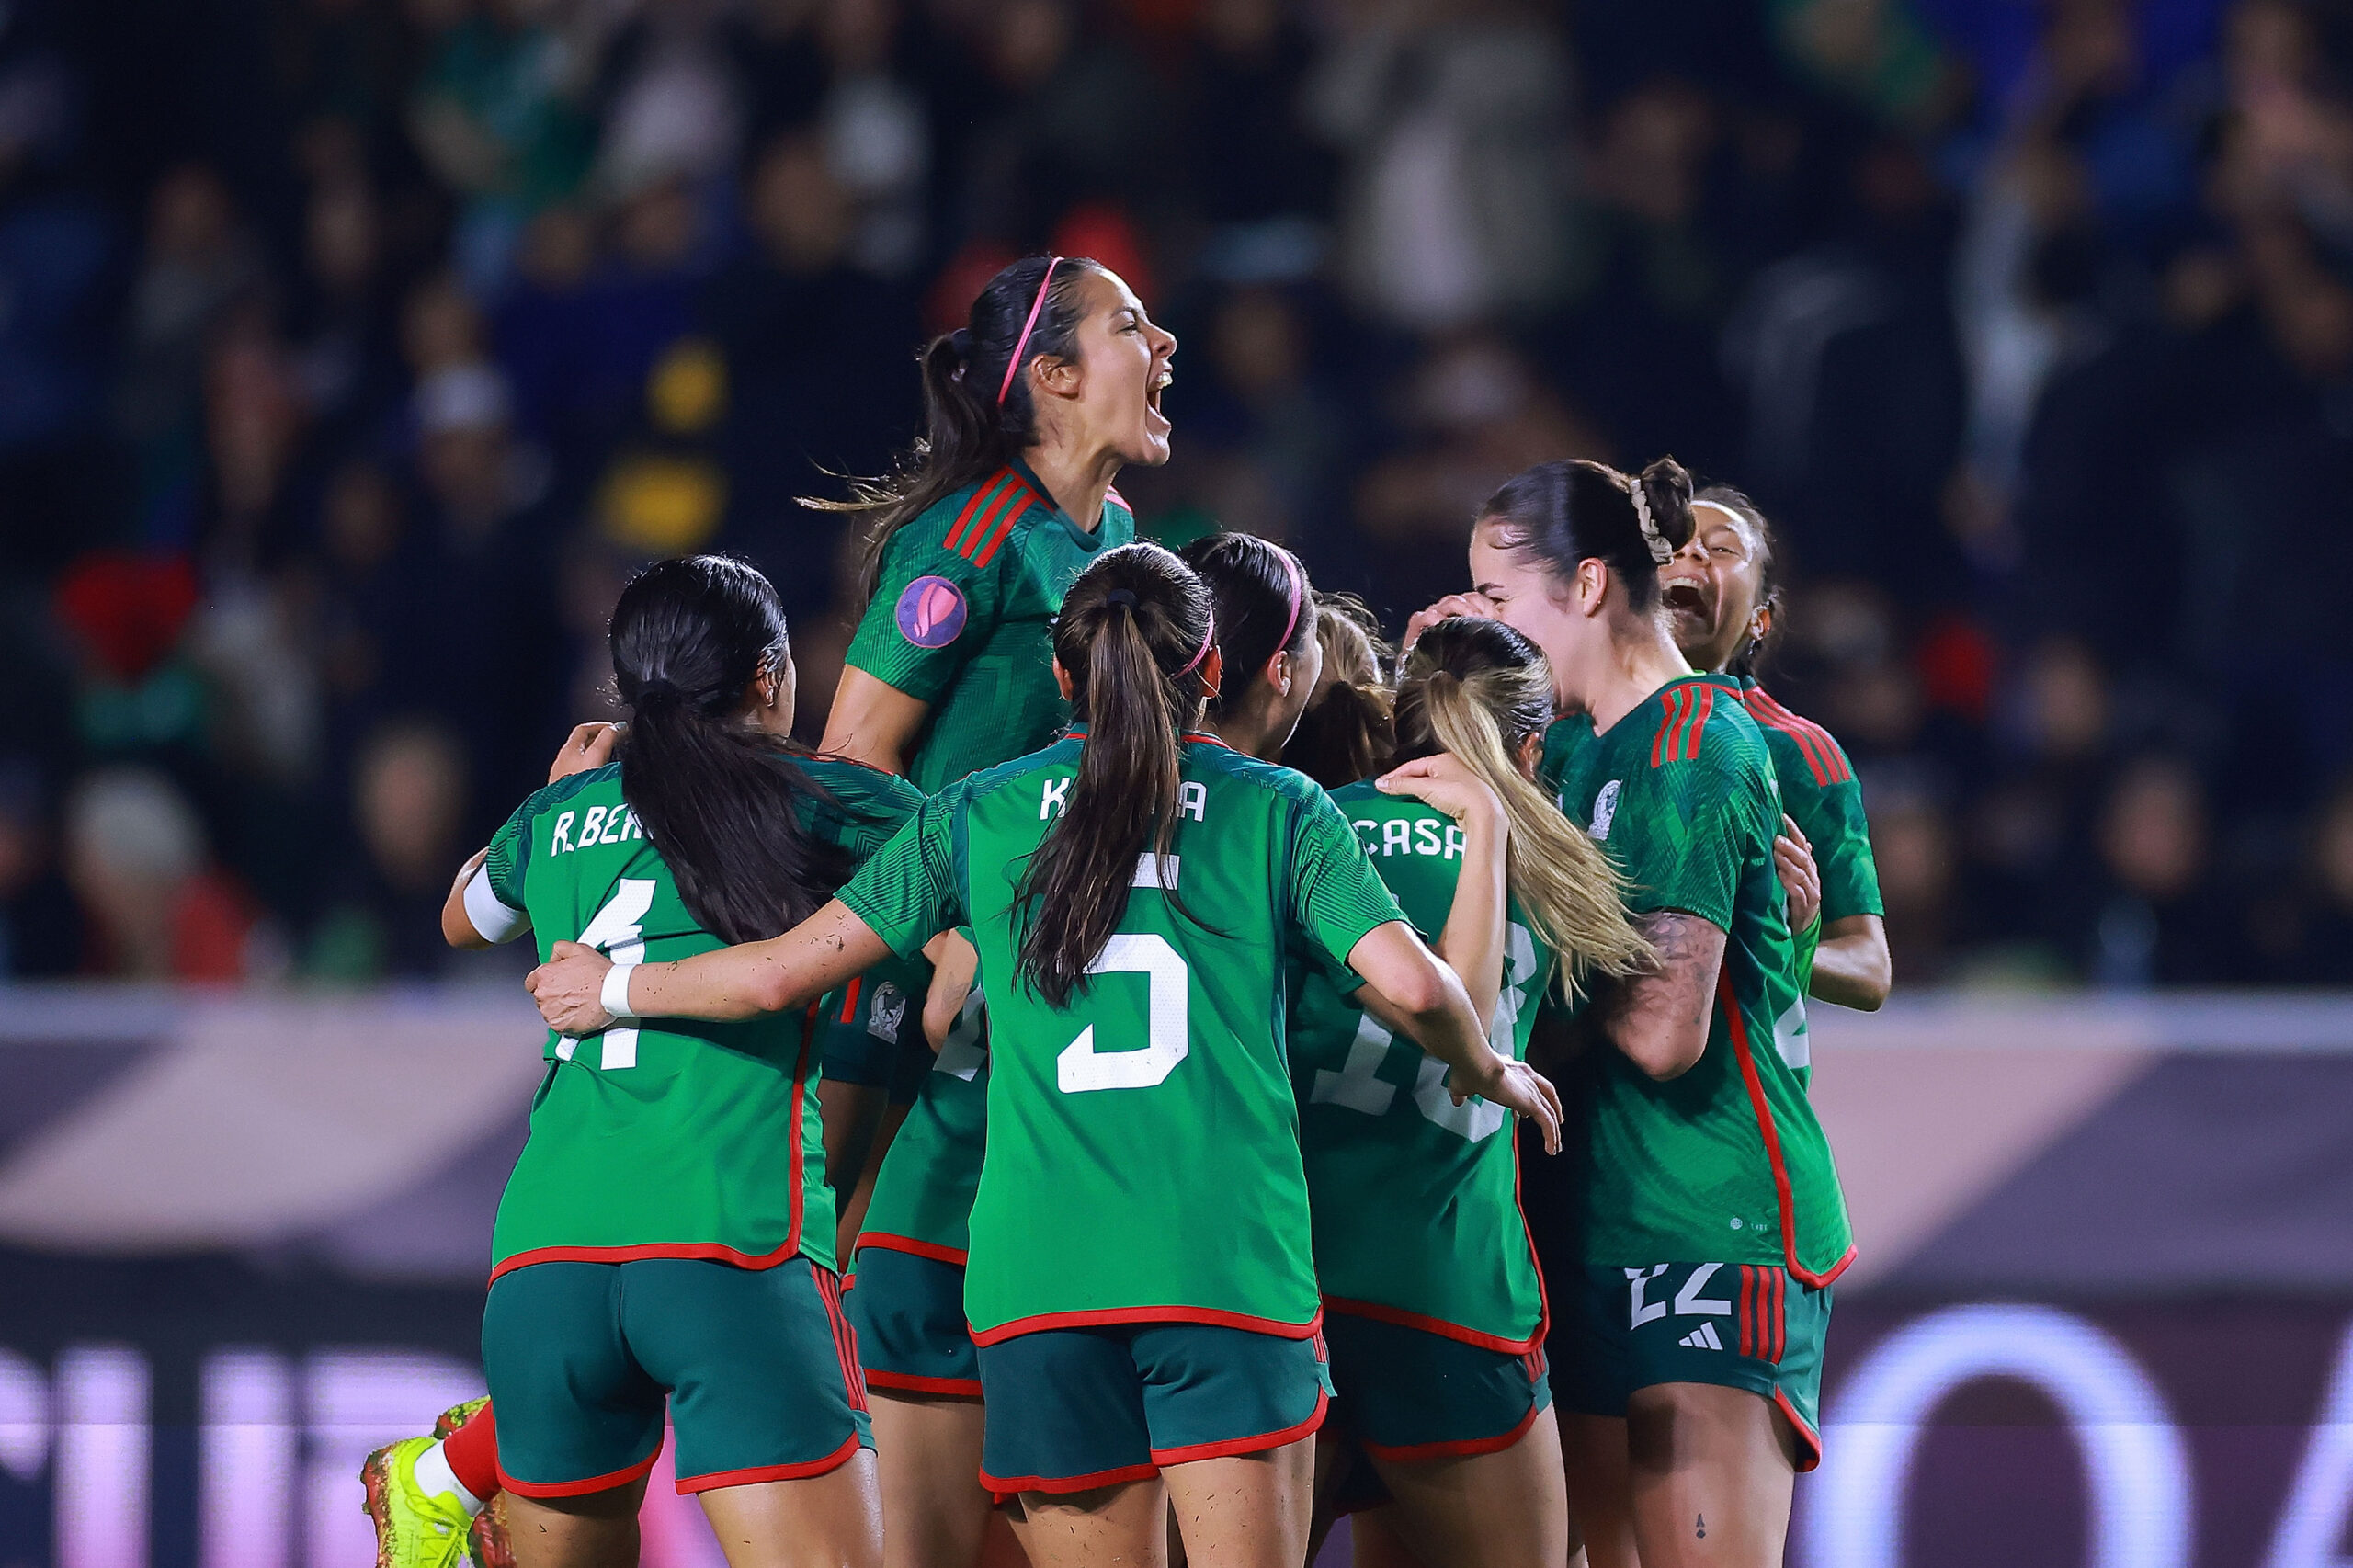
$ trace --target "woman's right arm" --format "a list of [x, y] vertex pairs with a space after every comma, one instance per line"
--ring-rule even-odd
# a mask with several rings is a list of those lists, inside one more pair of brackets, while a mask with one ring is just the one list
[[557, 942], [549, 961], [533, 970], [526, 982], [548, 1024], [563, 1034], [580, 1036], [609, 1028], [619, 1016], [739, 1021], [784, 1012], [814, 999], [892, 955], [890, 947], [860, 917], [836, 898], [795, 928], [774, 938], [722, 949], [680, 960], [629, 966], [623, 980], [612, 980], [613, 964], [603, 953], [575, 942]]
[[1633, 917], [1634, 926], [1651, 943], [1657, 956], [1653, 969], [1625, 980], [1600, 1003], [1605, 1031], [1616, 1046], [1654, 1080], [1665, 1081], [1681, 1075], [1699, 1061], [1706, 1049], [1715, 986], [1728, 938], [1726, 929], [1699, 916], [1677, 910], [1659, 910]]
[[902, 691], [875, 676], [852, 665], [844, 666], [819, 749], [827, 754], [848, 758], [904, 777], [916, 741], [929, 717], [931, 704]]
[[1562, 1109], [1554, 1086], [1533, 1069], [1494, 1050], [1459, 976], [1427, 948], [1403, 920], [1392, 920], [1375, 927], [1358, 941], [1346, 957], [1348, 967], [1364, 979], [1364, 1001], [1378, 1016], [1397, 1022], [1415, 1042], [1450, 1069], [1448, 1087], [1457, 1102], [1476, 1095], [1537, 1122], [1548, 1153], [1559, 1153]]

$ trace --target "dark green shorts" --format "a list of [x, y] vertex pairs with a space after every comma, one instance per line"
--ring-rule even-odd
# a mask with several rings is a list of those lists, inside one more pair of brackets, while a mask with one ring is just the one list
[[899, 996], [889, 982], [876, 985], [882, 996], [869, 998], [873, 1007], [859, 1007], [857, 994], [848, 998], [853, 1016], [844, 1019], [837, 1012], [822, 1026], [821, 1074], [824, 1080], [889, 1088], [890, 1104], [912, 1107], [936, 1059], [923, 1034], [920, 1022], [922, 998]]
[[1830, 1289], [1807, 1287], [1783, 1268], [1755, 1265], [1680, 1263], [1641, 1267], [1587, 1267], [1575, 1314], [1563, 1313], [1551, 1342], [1561, 1408], [1583, 1414], [1622, 1417], [1633, 1392], [1670, 1381], [1712, 1384], [1748, 1390], [1780, 1407], [1799, 1437], [1801, 1471], [1819, 1463], [1818, 1404], [1823, 1353], [1833, 1298]]
[[1367, 1453], [1391, 1462], [1410, 1462], [1498, 1451], [1517, 1442], [1552, 1401], [1545, 1355], [1540, 1346], [1522, 1355], [1490, 1349], [1422, 1329], [1334, 1311], [1324, 1318], [1336, 1421]]
[[1038, 1331], [979, 1348], [979, 1364], [988, 1408], [981, 1480], [998, 1494], [1074, 1492], [1147, 1478], [1163, 1466], [1274, 1449], [1313, 1434], [1323, 1421], [1330, 1389], [1321, 1335], [1299, 1340], [1209, 1324], [1170, 1323]]
[[953, 1263], [869, 1244], [858, 1249], [854, 1287], [844, 1295], [870, 1388], [916, 1393], [980, 1396], [983, 1392], [979, 1366], [963, 1308], [964, 1268]]
[[651, 1471], [664, 1437], [665, 1395], [676, 1436], [676, 1486], [680, 1493], [824, 1474], [872, 1442], [854, 1342], [832, 1273], [798, 1256], [772, 1268], [755, 1270], [699, 1260], [656, 1258], [620, 1263], [546, 1262], [518, 1268], [494, 1280], [483, 1313], [483, 1358], [498, 1415], [499, 1461], [506, 1488], [528, 1497], [574, 1495], [622, 1486]]

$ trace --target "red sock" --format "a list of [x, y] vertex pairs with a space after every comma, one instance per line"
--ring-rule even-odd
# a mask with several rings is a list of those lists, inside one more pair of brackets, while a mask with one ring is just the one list
[[494, 1406], [486, 1404], [444, 1441], [444, 1456], [457, 1480], [476, 1497], [485, 1502], [502, 1490], [499, 1476]]

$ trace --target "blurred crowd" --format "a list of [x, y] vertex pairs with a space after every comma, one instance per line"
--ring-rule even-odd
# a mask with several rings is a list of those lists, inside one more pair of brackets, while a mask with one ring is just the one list
[[634, 562], [694, 548], [743, 551], [778, 580], [796, 626], [805, 732], [820, 727], [854, 604], [840, 517], [796, 505], [884, 468], [915, 423], [914, 350], [1004, 261], [1040, 248], [1103, 258], [1178, 333], [1175, 461], [1120, 481], [1151, 531], [1173, 541], [1222, 525], [1292, 540], [1323, 585], [1362, 592], [1392, 620], [1462, 581], [1465, 524], [1500, 479], [1539, 459], [1677, 457], [1756, 494], [1777, 522], [1785, 592], [1767, 681], [1844, 740], [1866, 785], [1900, 982], [2023, 984], [2353, 983], [2353, 695], [2333, 547], [2353, 515], [2353, 6], [2331, 0], [15, 0], [0, 11], [0, 628], [14, 671], [0, 742], [0, 975], [358, 982], [451, 972], [433, 920], [453, 869], [536, 784], [568, 724], [608, 711], [601, 618]]

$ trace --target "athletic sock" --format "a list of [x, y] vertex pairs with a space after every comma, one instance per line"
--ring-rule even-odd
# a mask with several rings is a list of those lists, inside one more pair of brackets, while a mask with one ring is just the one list
[[[485, 1500], [500, 1491], [494, 1406], [486, 1404], [438, 1447], [444, 1462], [463, 1494]], [[482, 1505], [474, 1503], [472, 1507], [477, 1512]]]
[[456, 1477], [447, 1460], [443, 1443], [436, 1442], [419, 1454], [415, 1465], [415, 1478], [419, 1490], [429, 1497], [446, 1494], [456, 1496], [470, 1517], [479, 1513], [483, 1506], [483, 1502]]

